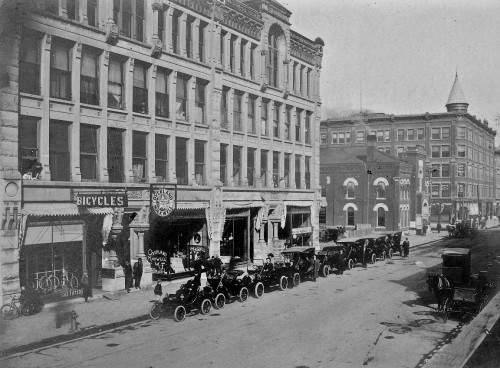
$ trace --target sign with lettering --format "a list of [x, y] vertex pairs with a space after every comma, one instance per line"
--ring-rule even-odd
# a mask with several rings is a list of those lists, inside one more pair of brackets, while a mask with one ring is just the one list
[[168, 268], [169, 270], [168, 256], [166, 252], [161, 250], [155, 250], [149, 249], [148, 251], [147, 258], [150, 263], [152, 269], [154, 273], [158, 273], [162, 274], [167, 273]]
[[150, 205], [152, 209], [157, 215], [161, 217], [165, 217], [169, 216], [176, 207], [176, 187], [171, 187], [167, 185], [151, 185], [150, 192]]
[[296, 235], [300, 234], [311, 233], [312, 229], [311, 227], [301, 227], [297, 228], [292, 228], [292, 235]]
[[128, 199], [126, 193], [116, 193], [94, 194], [89, 194], [75, 193], [75, 199], [76, 205], [80, 207], [128, 207]]

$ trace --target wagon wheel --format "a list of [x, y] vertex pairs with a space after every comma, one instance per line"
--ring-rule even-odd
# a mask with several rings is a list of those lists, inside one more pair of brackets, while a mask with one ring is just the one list
[[288, 279], [285, 275], [281, 276], [279, 284], [280, 290], [286, 290], [288, 286]]
[[347, 264], [347, 268], [350, 270], [352, 270], [353, 266], [354, 268], [354, 263], [353, 259], [349, 259]]
[[388, 258], [391, 259], [392, 259], [393, 254], [393, 250], [391, 249], [389, 249], [388, 254]]
[[161, 310], [162, 306], [157, 302], [155, 302], [151, 307], [149, 312], [150, 316], [153, 320], [158, 320], [161, 314]]
[[261, 298], [264, 293], [264, 284], [261, 282], [257, 282], [254, 289], [254, 296], [257, 298]]
[[215, 302], [214, 307], [216, 309], [223, 309], [225, 305], [226, 301], [224, 294], [220, 293], [219, 292], [215, 298]]
[[376, 254], [373, 253], [371, 257], [371, 263], [374, 264], [376, 263], [376, 258], [377, 260]]
[[293, 276], [293, 286], [296, 287], [300, 284], [300, 277], [299, 273], [295, 273]]
[[176, 307], [174, 311], [174, 320], [177, 322], [183, 322], [186, 316], [186, 310], [184, 306], [182, 305], [180, 305]]
[[243, 302], [247, 300], [249, 293], [248, 288], [246, 287], [242, 287], [240, 290], [238, 299], [239, 299], [240, 302]]
[[446, 298], [443, 303], [442, 309], [443, 317], [443, 323], [446, 323], [448, 319], [450, 310], [450, 302], [448, 298]]
[[329, 265], [324, 265], [322, 269], [322, 275], [323, 277], [327, 277], [328, 276], [330, 272], [330, 268]]
[[208, 299], [203, 299], [202, 303], [201, 304], [201, 309], [200, 307], [201, 314], [205, 315], [209, 313], [212, 305], [210, 300]]

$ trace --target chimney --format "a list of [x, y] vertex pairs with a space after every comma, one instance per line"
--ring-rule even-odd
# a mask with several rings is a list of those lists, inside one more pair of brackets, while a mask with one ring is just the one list
[[368, 135], [367, 138], [367, 161], [374, 161], [375, 156], [376, 144], [376, 136], [374, 135]]

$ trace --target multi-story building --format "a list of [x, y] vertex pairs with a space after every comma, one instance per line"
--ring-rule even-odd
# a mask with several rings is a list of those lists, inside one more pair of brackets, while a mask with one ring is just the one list
[[146, 280], [151, 280], [151, 272], [178, 273], [188, 268], [195, 251], [227, 260], [232, 256], [260, 261], [267, 252], [282, 249], [285, 242], [317, 242], [320, 194], [317, 190], [319, 173], [320, 74], [324, 42], [319, 38], [313, 41], [290, 29], [290, 11], [274, 0], [171, 0], [67, 0], [37, 2], [4, 3], [1, 38], [1, 151], [2, 227], [0, 231], [2, 293], [13, 293], [28, 282], [37, 287], [43, 277], [62, 276], [65, 270], [78, 276], [89, 271], [93, 284], [108, 290], [124, 288], [122, 262], [141, 258], [145, 260]]
[[500, 217], [500, 149], [496, 148], [494, 152], [495, 164], [495, 202], [494, 209], [493, 211], [495, 216]]
[[329, 119], [321, 123], [320, 141], [322, 147], [364, 146], [368, 134], [376, 134], [376, 143], [379, 150], [400, 157], [411, 147], [421, 146], [427, 155], [424, 169], [431, 176], [425, 182], [430, 198], [430, 220], [434, 223], [438, 221], [447, 222], [453, 218], [460, 219], [471, 216], [491, 216], [495, 197], [494, 182], [495, 171], [494, 162], [494, 141], [496, 132], [488, 126], [488, 121], [481, 121], [468, 113], [468, 106], [457, 76], [456, 77], [446, 106], [447, 112], [407, 115], [361, 114], [345, 119]]

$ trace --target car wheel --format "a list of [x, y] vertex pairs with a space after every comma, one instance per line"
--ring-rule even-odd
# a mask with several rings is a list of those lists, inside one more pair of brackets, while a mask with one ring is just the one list
[[249, 292], [247, 287], [243, 287], [240, 289], [239, 296], [239, 301], [241, 302], [245, 302], [248, 298], [248, 296]]
[[186, 310], [184, 306], [180, 305], [176, 307], [174, 311], [174, 320], [177, 322], [181, 322], [185, 320], [186, 314]]
[[391, 249], [389, 249], [388, 254], [388, 258], [391, 259], [392, 259], [393, 254], [393, 250]]
[[226, 301], [224, 294], [220, 293], [218, 293], [215, 299], [215, 302], [214, 307], [217, 309], [223, 309], [225, 305]]
[[354, 263], [353, 259], [349, 259], [347, 264], [347, 268], [350, 270], [352, 270], [354, 266]]
[[287, 289], [288, 284], [288, 280], [286, 276], [281, 276], [279, 286], [282, 291]]
[[372, 254], [371, 259], [371, 263], [374, 264], [376, 263], [376, 260], [377, 258], [375, 254]]
[[153, 320], [158, 320], [161, 314], [161, 310], [162, 306], [157, 302], [155, 302], [151, 307], [149, 312], [150, 316]]
[[322, 269], [322, 275], [323, 277], [327, 277], [328, 276], [330, 272], [330, 268], [329, 265], [324, 265]]
[[201, 313], [201, 314], [205, 315], [209, 313], [212, 305], [210, 300], [208, 299], [204, 299], [201, 304], [201, 309], [200, 307]]
[[293, 276], [293, 286], [296, 287], [300, 284], [300, 277], [299, 273], [295, 273]]
[[254, 291], [254, 296], [257, 298], [261, 298], [264, 293], [264, 284], [262, 282], [258, 282], [255, 286]]

